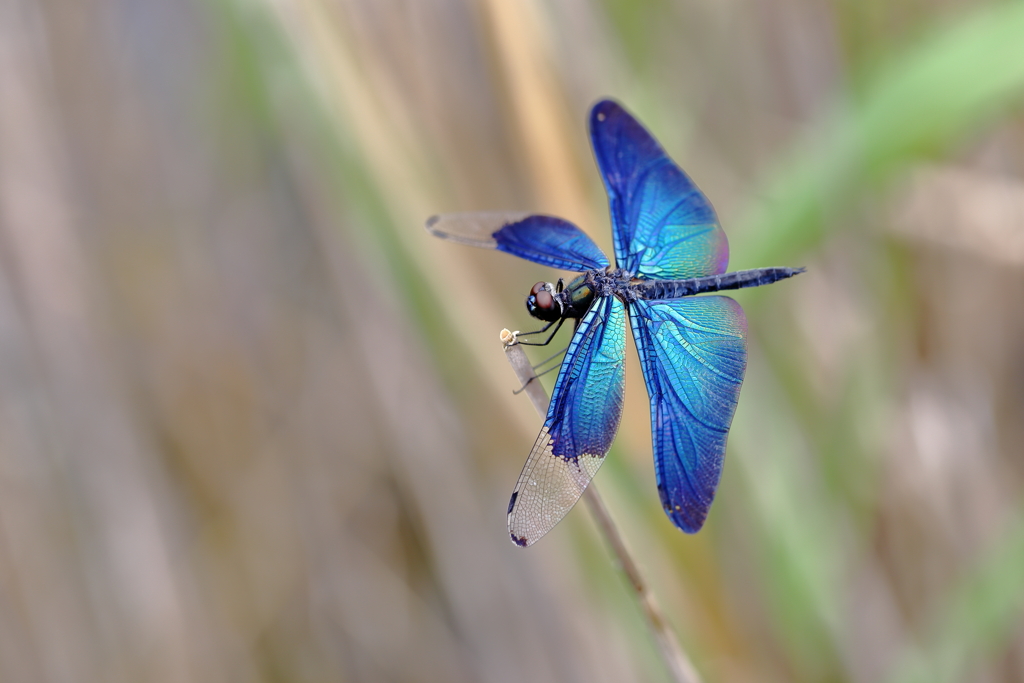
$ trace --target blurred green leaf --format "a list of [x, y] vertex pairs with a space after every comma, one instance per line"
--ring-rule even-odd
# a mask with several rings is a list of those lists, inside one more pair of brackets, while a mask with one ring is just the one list
[[754, 194], [770, 198], [764, 206], [757, 207], [743, 220], [741, 228], [749, 238], [742, 253], [753, 263], [776, 263], [813, 248], [856, 200], [898, 171], [947, 149], [1015, 104], [1020, 104], [1024, 89], [1024, 3], [1016, 2], [990, 6], [924, 38], [918, 45], [878, 66], [873, 75], [866, 78], [861, 99], [836, 103], [834, 115], [818, 130], [800, 143], [788, 162], [767, 175], [764, 190]]

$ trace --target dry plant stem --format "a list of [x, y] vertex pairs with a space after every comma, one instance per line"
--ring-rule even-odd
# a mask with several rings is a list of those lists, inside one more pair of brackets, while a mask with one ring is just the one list
[[[660, 653], [675, 681], [682, 683], [701, 683], [701, 679], [688, 656], [684, 652], [649, 589], [601, 498], [592, 482], [585, 491], [583, 497], [619, 566], [628, 579]], [[531, 381], [537, 377], [521, 346], [517, 345], [506, 346], [505, 350], [507, 358], [538, 412], [543, 418], [546, 414], [549, 399], [540, 381]]]

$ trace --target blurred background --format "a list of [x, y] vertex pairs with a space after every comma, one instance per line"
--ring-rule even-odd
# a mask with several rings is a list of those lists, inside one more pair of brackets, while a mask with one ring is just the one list
[[498, 330], [530, 328], [523, 300], [531, 284], [557, 275], [512, 257], [435, 240], [422, 227], [432, 213], [489, 209], [541, 211], [571, 219], [609, 248], [607, 204], [586, 136], [586, 111], [598, 97], [615, 96], [637, 115], [714, 202], [731, 241], [732, 267], [807, 266], [800, 278], [735, 294], [750, 318], [750, 362], [717, 501], [701, 534], [684, 536], [661, 513], [654, 484], [646, 392], [631, 350], [623, 428], [597, 482], [686, 649], [706, 681], [1024, 681], [1024, 2], [830, 0], [182, 0], [0, 0], [0, 681], [667, 681], [668, 675], [583, 505], [526, 552], [507, 541], [506, 502], [540, 424], [501, 352]]

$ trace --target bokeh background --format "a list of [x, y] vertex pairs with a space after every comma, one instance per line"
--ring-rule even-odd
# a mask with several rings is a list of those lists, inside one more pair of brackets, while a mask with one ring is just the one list
[[554, 274], [526, 262], [433, 239], [422, 228], [431, 213], [489, 209], [533, 210], [567, 217], [609, 247], [607, 207], [584, 127], [589, 104], [611, 95], [633, 110], [715, 203], [731, 241], [732, 267], [808, 266], [800, 278], [736, 294], [751, 324], [750, 363], [718, 498], [700, 535], [679, 534], [661, 512], [654, 486], [646, 396], [632, 350], [622, 432], [597, 482], [685, 647], [706, 681], [1024, 681], [1024, 2], [830, 0], [0, 0], [0, 681], [667, 681], [638, 611], [583, 506], [526, 552], [506, 540], [505, 504], [540, 423], [502, 355], [498, 330], [530, 326], [522, 301], [531, 284]]

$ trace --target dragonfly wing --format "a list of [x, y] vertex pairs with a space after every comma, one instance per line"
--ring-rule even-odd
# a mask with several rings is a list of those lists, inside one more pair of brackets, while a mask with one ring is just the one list
[[576, 503], [602, 463], [612, 443], [620, 421], [624, 386], [625, 326], [625, 305], [613, 296], [597, 298], [580, 323], [566, 352], [553, 392], [546, 419], [512, 494], [508, 512], [508, 528], [513, 541], [521, 546], [529, 546], [550, 530]]
[[631, 304], [631, 323], [651, 403], [652, 436], [657, 484], [664, 510], [676, 526], [689, 533], [698, 532], [706, 518], [720, 478], [727, 437], [737, 403], [746, 365], [746, 323], [742, 308], [732, 299], [723, 295], [669, 300], [636, 301]]
[[426, 229], [438, 237], [473, 246], [500, 250], [525, 259], [564, 270], [581, 271], [605, 268], [610, 263], [594, 242], [574, 224], [556, 217], [534, 214], [507, 212], [474, 212], [446, 214], [431, 217], [426, 224]]
[[636, 276], [657, 279], [682, 279], [725, 273], [728, 261], [728, 244], [711, 203], [684, 172], [671, 160], [651, 134], [617, 102], [604, 100], [597, 103], [591, 111], [590, 132], [595, 155], [609, 197], [617, 264]]

